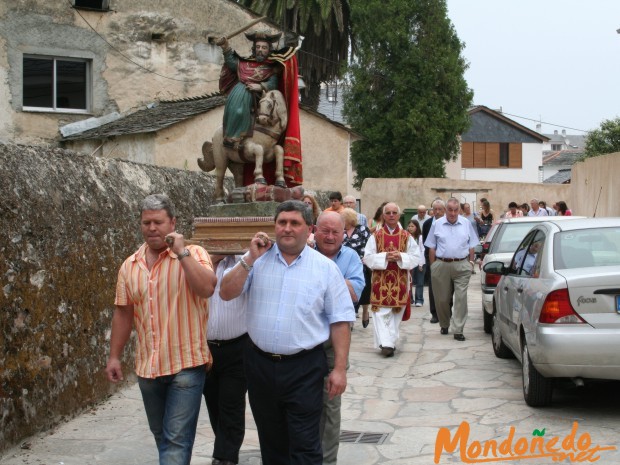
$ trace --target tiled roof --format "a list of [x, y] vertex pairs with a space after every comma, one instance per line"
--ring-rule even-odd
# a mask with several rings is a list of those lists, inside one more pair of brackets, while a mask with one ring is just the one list
[[[224, 104], [227, 97], [219, 94], [214, 94], [177, 100], [163, 101], [150, 104], [132, 113], [125, 115], [114, 121], [100, 126], [70, 135], [62, 139], [63, 141], [93, 139], [99, 139], [114, 136], [154, 132], [180, 122], [196, 115], [210, 111]], [[341, 123], [333, 120], [323, 114], [301, 104], [300, 108], [350, 133], [355, 134], [352, 130]]]
[[478, 105], [468, 110], [471, 122], [470, 128], [461, 135], [462, 142], [504, 142], [541, 143], [549, 141], [547, 137], [532, 130], [518, 123], [499, 112], [482, 105]]
[[552, 151], [547, 151], [543, 152], [543, 166], [555, 166], [560, 165], [567, 166], [571, 166], [575, 163], [581, 160], [585, 152], [581, 149], [566, 149], [568, 150]]
[[578, 135], [570, 134], [555, 133], [551, 134], [543, 134], [551, 140], [549, 142], [553, 144], [558, 142], [579, 149], [583, 149], [585, 146], [586, 135]]
[[570, 183], [572, 176], [571, 169], [562, 169], [555, 174], [544, 180], [543, 183], [552, 184], [565, 184]]
[[219, 94], [215, 94], [171, 101], [161, 101], [147, 106], [107, 124], [65, 137], [63, 141], [72, 140], [97, 139], [121, 135], [154, 132], [196, 115], [207, 112], [224, 104], [226, 97]]

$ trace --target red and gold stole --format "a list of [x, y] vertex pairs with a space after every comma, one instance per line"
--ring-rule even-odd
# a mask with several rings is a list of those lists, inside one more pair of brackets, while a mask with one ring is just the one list
[[[409, 297], [408, 278], [410, 271], [405, 269], [400, 269], [396, 263], [392, 262], [388, 262], [387, 270], [373, 270], [372, 274], [370, 303], [375, 311], [375, 307], [392, 307], [395, 311], [399, 311], [404, 306], [410, 303]], [[396, 250], [400, 252], [406, 252], [408, 243], [409, 233], [400, 227], [391, 234], [385, 224], [383, 227], [375, 232], [375, 237], [377, 253], [387, 252]]]

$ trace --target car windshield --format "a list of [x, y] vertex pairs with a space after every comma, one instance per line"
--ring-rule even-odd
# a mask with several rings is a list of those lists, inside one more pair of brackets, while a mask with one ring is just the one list
[[500, 229], [493, 239], [492, 253], [513, 253], [517, 248], [523, 239], [536, 223], [532, 222], [525, 222], [521, 223], [505, 223]]
[[554, 241], [554, 269], [569, 269], [589, 267], [612, 266], [620, 266], [620, 228], [616, 227], [597, 228], [567, 231], [557, 234]]

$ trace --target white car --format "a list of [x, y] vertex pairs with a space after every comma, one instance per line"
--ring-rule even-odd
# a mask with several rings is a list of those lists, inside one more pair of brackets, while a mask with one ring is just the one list
[[502, 219], [494, 225], [487, 236], [487, 241], [481, 245], [479, 253], [482, 259], [480, 276], [483, 314], [483, 322], [484, 330], [487, 334], [491, 334], [493, 309], [493, 295], [500, 276], [496, 274], [487, 274], [483, 268], [486, 263], [493, 261], [500, 261], [508, 266], [518, 245], [533, 226], [543, 221], [557, 220], [561, 221], [585, 217], [567, 216], [526, 217]]
[[605, 379], [620, 380], [620, 218], [588, 218], [569, 221], [548, 220], [535, 225], [522, 241], [508, 266], [499, 260], [485, 264], [486, 273], [502, 276], [494, 293], [492, 339], [495, 355], [501, 358], [516, 356], [522, 363], [523, 392], [526, 403], [531, 406], [544, 406], [551, 402], [555, 378], [569, 378], [579, 385], [590, 379]]

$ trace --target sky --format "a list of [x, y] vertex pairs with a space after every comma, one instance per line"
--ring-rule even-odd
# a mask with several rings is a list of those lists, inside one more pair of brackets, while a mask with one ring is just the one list
[[598, 128], [602, 121], [620, 116], [620, 33], [620, 0], [447, 0], [448, 15], [465, 47], [462, 53], [469, 65], [465, 77], [474, 94], [474, 104], [502, 110], [504, 115], [535, 131], [537, 122], [542, 121], [541, 132], [547, 134], [565, 129], [568, 134], [585, 135], [584, 131]]

